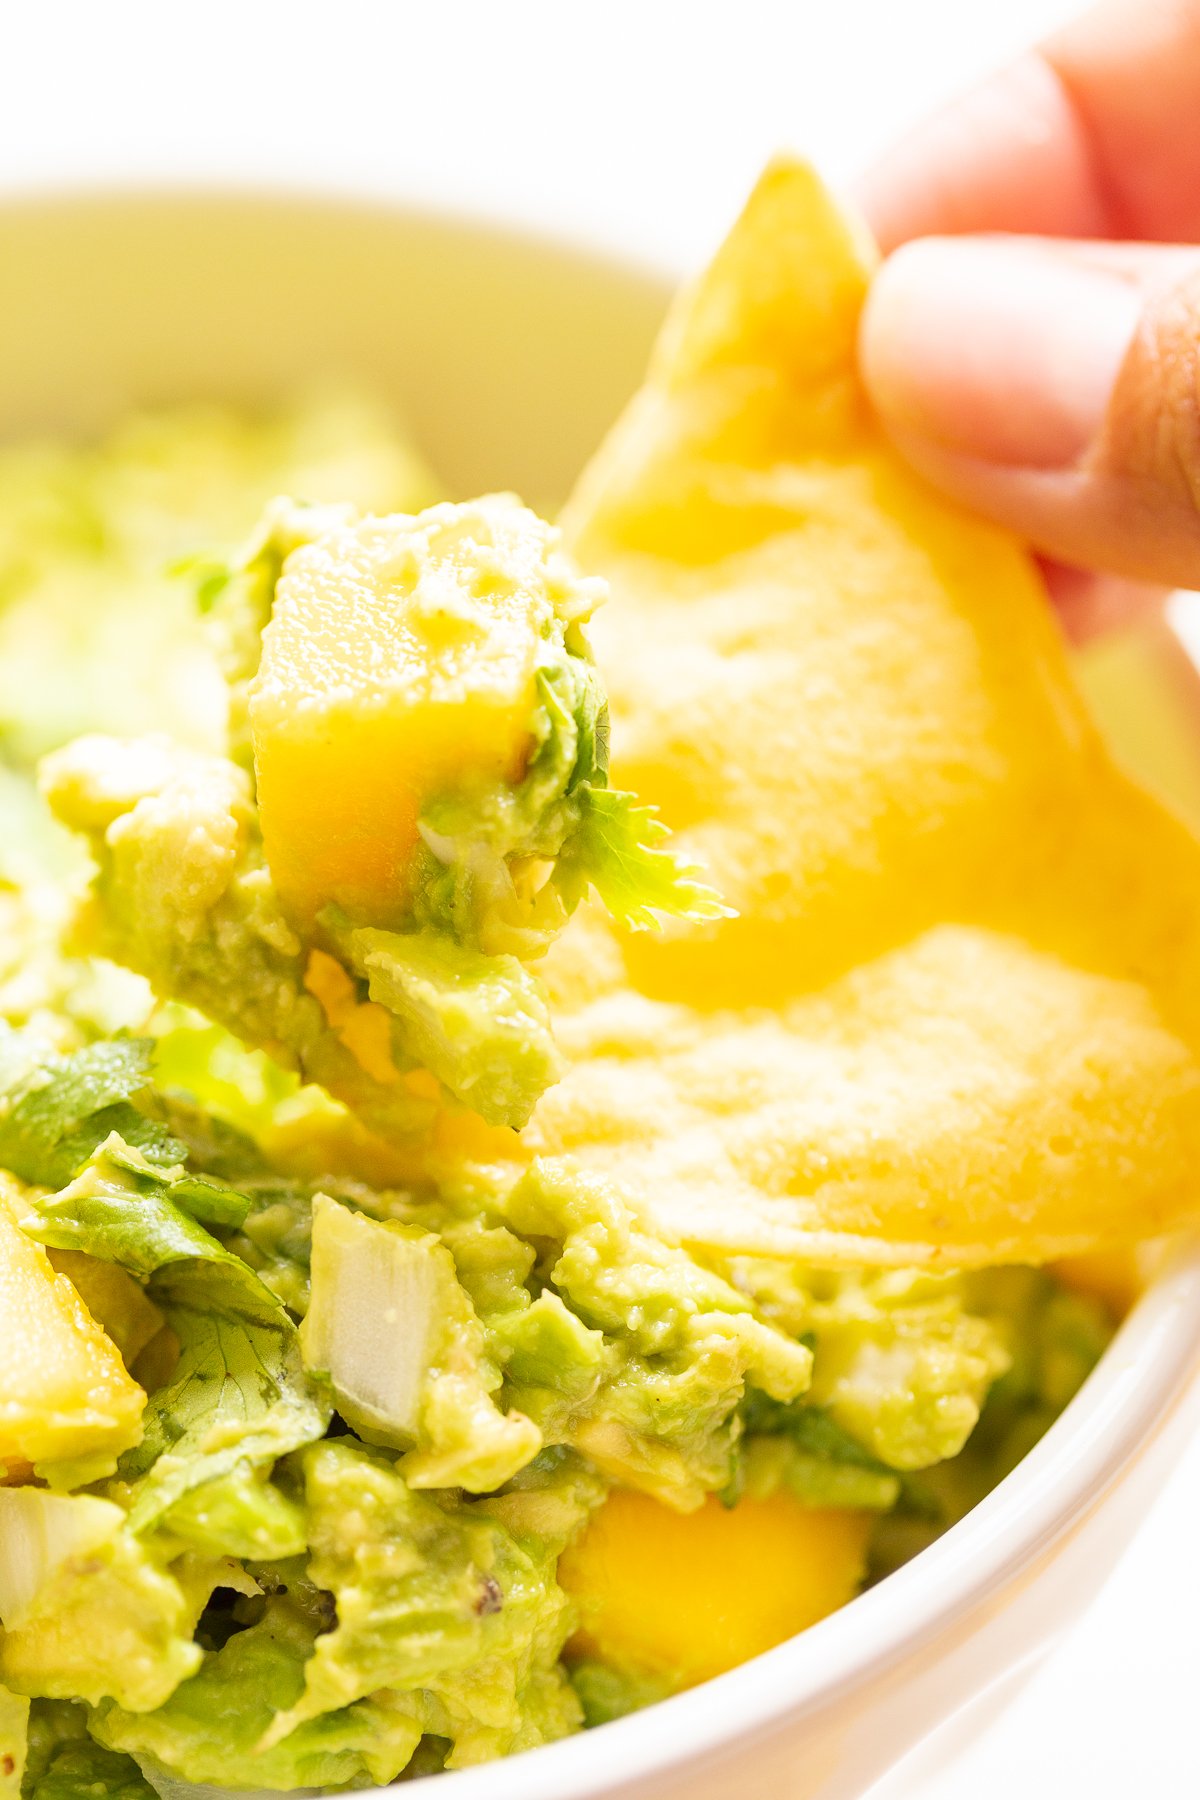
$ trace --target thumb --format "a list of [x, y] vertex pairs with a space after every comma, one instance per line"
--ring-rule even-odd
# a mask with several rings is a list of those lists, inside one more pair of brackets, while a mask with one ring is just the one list
[[1173, 586], [1200, 587], [1200, 249], [1072, 243], [1019, 237], [925, 239], [902, 248], [882, 267], [863, 315], [861, 357], [865, 381], [886, 428], [912, 463], [948, 494], [1014, 530], [1044, 554], [1072, 565]]

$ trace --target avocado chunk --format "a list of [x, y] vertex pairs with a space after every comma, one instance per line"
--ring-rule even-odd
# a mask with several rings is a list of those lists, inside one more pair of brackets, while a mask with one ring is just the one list
[[463, 1102], [492, 1124], [525, 1125], [541, 1095], [561, 1074], [561, 1060], [552, 1035], [548, 1007], [539, 983], [514, 955], [486, 955], [437, 932], [395, 933], [362, 927], [348, 932], [340, 941], [350, 967], [367, 985], [372, 1000], [381, 1004], [399, 1023], [409, 1053]]
[[154, 1546], [129, 1532], [123, 1508], [90, 1495], [56, 1495], [31, 1487], [0, 1488], [0, 1683], [14, 1692], [97, 1703], [107, 1695], [139, 1711], [159, 1706], [198, 1665], [202, 1655], [192, 1639], [196, 1618], [207, 1596], [208, 1583], [183, 1585], [166, 1566], [171, 1547]]

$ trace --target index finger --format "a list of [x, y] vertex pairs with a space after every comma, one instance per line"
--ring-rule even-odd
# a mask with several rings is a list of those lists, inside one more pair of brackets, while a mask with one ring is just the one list
[[1200, 0], [1108, 0], [932, 117], [874, 166], [860, 185], [859, 198], [884, 250], [917, 236], [999, 231], [1088, 238], [1200, 241]]

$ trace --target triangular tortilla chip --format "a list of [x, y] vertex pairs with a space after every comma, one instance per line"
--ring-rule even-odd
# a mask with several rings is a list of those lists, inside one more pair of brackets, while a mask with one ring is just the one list
[[783, 163], [769, 170], [709, 272], [674, 308], [645, 387], [586, 474], [564, 520], [578, 560], [613, 585], [594, 637], [612, 696], [616, 776], [660, 807], [740, 916], [700, 930], [620, 939], [594, 919], [567, 933], [549, 967], [559, 1035], [572, 1067], [540, 1105], [520, 1150], [612, 1183], [668, 1235], [710, 1246], [844, 1263], [1036, 1261], [1162, 1231], [1196, 1212], [1200, 1182], [1200, 846], [1115, 771], [1077, 691], [1035, 568], [1012, 538], [949, 507], [910, 475], [879, 436], [857, 381], [854, 342], [872, 256], [809, 169]]

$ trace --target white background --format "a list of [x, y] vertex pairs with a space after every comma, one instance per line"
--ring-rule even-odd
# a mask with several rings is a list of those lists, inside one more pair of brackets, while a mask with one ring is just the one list
[[429, 196], [556, 226], [677, 267], [704, 256], [771, 150], [787, 145], [814, 153], [835, 178], [847, 177], [936, 100], [1079, 8], [1069, 0], [572, 0], [342, 0], [320, 5], [297, 0], [6, 1], [0, 8], [0, 178], [54, 179], [135, 174], [256, 177]]
[[[0, 1], [0, 184], [55, 185], [123, 177], [247, 181], [398, 194], [496, 214], [611, 247], [671, 270], [694, 266], [714, 243], [768, 154], [783, 145], [812, 153], [836, 180], [848, 180], [924, 110], [1078, 9], [1068, 0], [669, 0], [421, 0], [345, 0], [327, 6], [244, 0], [4, 4]], [[1198, 1628], [1200, 1443], [1196, 1445], [1091, 1614], [997, 1719], [973, 1726], [965, 1759], [929, 1754], [885, 1783], [887, 1800], [1054, 1800], [1200, 1796]]]

